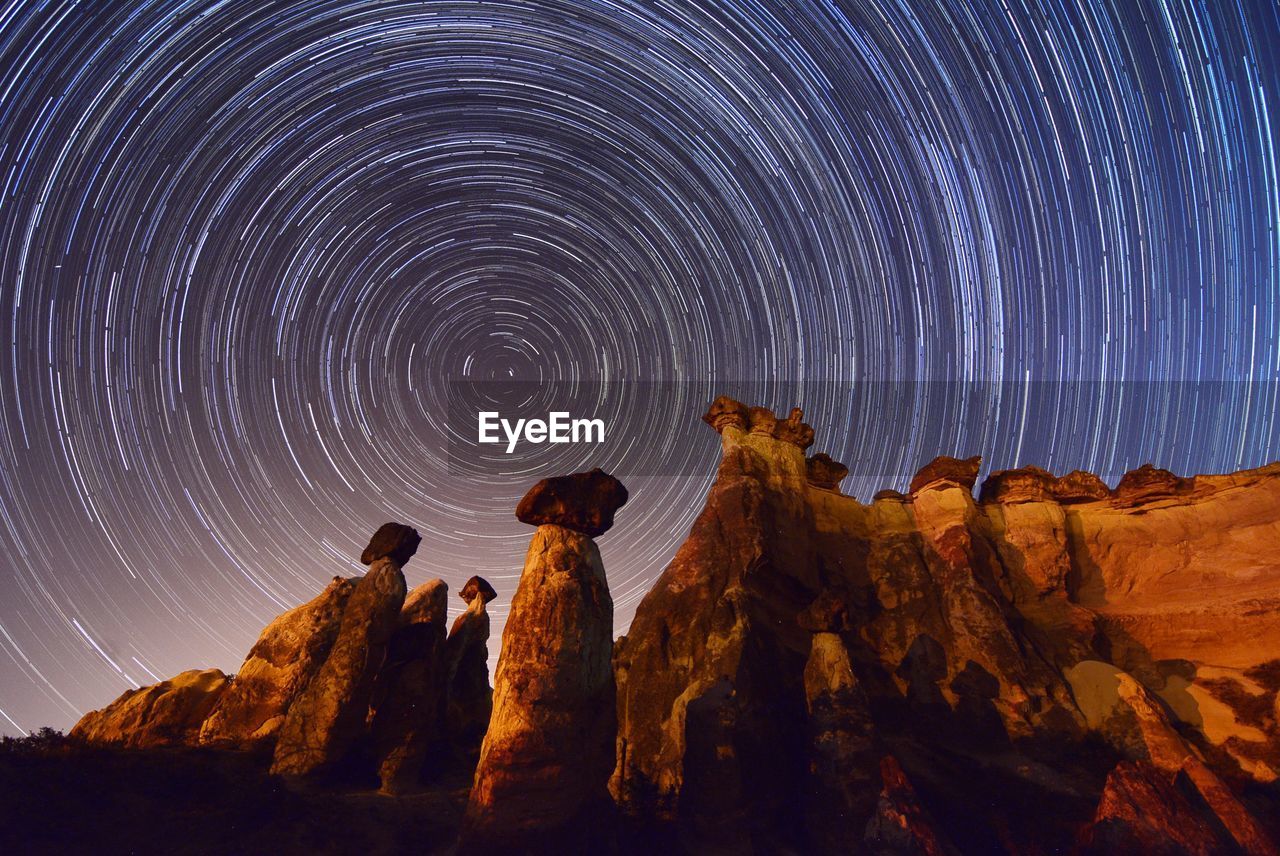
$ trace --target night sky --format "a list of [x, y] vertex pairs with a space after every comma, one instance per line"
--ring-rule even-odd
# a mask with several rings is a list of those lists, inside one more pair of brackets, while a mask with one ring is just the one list
[[[697, 421], [711, 394], [737, 385], [778, 410], [802, 405], [823, 449], [855, 467], [845, 491], [865, 499], [939, 453], [985, 454], [988, 468], [1030, 463], [1117, 476], [1148, 460], [1182, 473], [1227, 471], [1280, 458], [1280, 156], [1280, 27], [1274, 2], [684, 2], [285, 2], [46, 2], [0, 1], [0, 732], [62, 727], [125, 690], [197, 666], [234, 671], [266, 621], [317, 593], [334, 574], [355, 575], [366, 537], [386, 519], [414, 524], [425, 538], [407, 579], [488, 577], [498, 589], [493, 653], [531, 530], [512, 518], [517, 499], [536, 478], [605, 462], [621, 472], [633, 496], [601, 543], [622, 629], [699, 511], [716, 462], [714, 435]], [[451, 392], [457, 379], [533, 381], [549, 398], [583, 384], [608, 422], [625, 461], [579, 446], [551, 462], [531, 448], [497, 468], [472, 467], [447, 441], [475, 430]]]

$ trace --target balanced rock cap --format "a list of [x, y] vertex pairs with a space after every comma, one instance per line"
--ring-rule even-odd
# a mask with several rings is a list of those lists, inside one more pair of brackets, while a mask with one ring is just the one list
[[914, 494], [918, 491], [935, 483], [957, 485], [967, 490], [971, 491], [976, 481], [982, 460], [980, 456], [975, 456], [965, 459], [960, 459], [948, 456], [939, 456], [919, 470], [910, 483], [909, 492]]
[[496, 590], [484, 578], [477, 576], [472, 576], [464, 585], [458, 595], [469, 604], [479, 595], [486, 604], [497, 596]]
[[838, 491], [840, 482], [848, 475], [849, 471], [848, 467], [824, 453], [820, 453], [806, 459], [806, 479], [811, 485], [824, 489]]
[[361, 555], [361, 562], [367, 566], [382, 558], [388, 558], [402, 567], [415, 553], [421, 541], [420, 535], [415, 528], [399, 523], [389, 522], [380, 526]]
[[602, 534], [612, 527], [616, 510], [626, 503], [629, 497], [626, 489], [619, 480], [596, 467], [588, 472], [544, 479], [533, 486], [518, 504], [516, 515], [520, 521], [534, 526], [554, 524], [594, 537]]

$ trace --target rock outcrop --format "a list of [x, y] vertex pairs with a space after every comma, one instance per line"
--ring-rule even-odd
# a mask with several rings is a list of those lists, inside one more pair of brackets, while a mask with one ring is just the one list
[[[1145, 778], [1118, 763], [1148, 765], [1170, 788], [1203, 768], [1204, 789], [1218, 798], [1182, 796], [1218, 834], [1233, 817], [1234, 840], [1266, 841], [1267, 831], [1237, 794], [1243, 780], [1266, 785], [1276, 774], [1279, 605], [1280, 465], [1228, 476], [1181, 478], [1147, 467], [1125, 477], [1114, 492], [1088, 472], [1055, 476], [1034, 466], [994, 473], [973, 499], [981, 459], [937, 458], [911, 480], [909, 494], [882, 490], [869, 506], [839, 494], [826, 461], [804, 457], [769, 412], [720, 398], [703, 419], [721, 434], [723, 457], [714, 486], [688, 538], [645, 598], [615, 652], [619, 733], [611, 793], [638, 829], [658, 823], [690, 849], [832, 849], [866, 818], [876, 772], [867, 759], [890, 753], [920, 812], [884, 809], [863, 846], [893, 849], [875, 837], [920, 825], [914, 848], [1014, 851], [1070, 847], [1077, 828], [1090, 824], [1102, 841], [1120, 824], [1122, 794]], [[853, 807], [837, 832], [819, 807], [841, 802]], [[1115, 767], [1110, 809], [1098, 809], [1106, 773]], [[1012, 808], [1026, 799], [1038, 806], [1042, 817]]]
[[481, 577], [472, 576], [458, 594], [467, 604], [467, 609], [455, 619], [446, 642], [445, 682], [447, 687], [447, 696], [445, 729], [454, 750], [466, 758], [477, 752], [488, 728], [492, 710], [492, 689], [489, 682], [487, 641], [490, 635], [490, 619], [486, 606], [497, 594], [491, 585]]
[[356, 580], [335, 577], [326, 589], [314, 599], [279, 616], [265, 628], [232, 681], [200, 728], [199, 739], [202, 744], [228, 748], [249, 749], [273, 746], [276, 734], [292, 701], [309, 683], [323, 664], [336, 638], [345, 606], [356, 586]]
[[333, 648], [314, 678], [292, 703], [281, 726], [271, 768], [272, 773], [299, 776], [331, 769], [342, 762], [364, 732], [375, 681], [405, 599], [406, 585], [400, 566], [388, 557], [376, 560], [356, 585], [345, 608]]
[[600, 469], [542, 481], [520, 502], [518, 517], [537, 526], [507, 622], [493, 691], [486, 666], [493, 586], [475, 576], [459, 592], [467, 606], [445, 636], [445, 585], [437, 579], [406, 594], [399, 563], [421, 540], [412, 527], [388, 523], [364, 551], [371, 570], [360, 580], [336, 579], [321, 596], [273, 621], [229, 684], [219, 671], [195, 672], [129, 693], [77, 724], [75, 737], [136, 747], [201, 743], [240, 749], [274, 747], [274, 771], [295, 776], [344, 768], [348, 787], [379, 774], [386, 794], [447, 785], [429, 778], [434, 765], [452, 765], [452, 784], [474, 770], [459, 852], [969, 853], [1118, 852], [1279, 854], [1280, 799], [1280, 464], [1222, 476], [1182, 477], [1149, 465], [1124, 475], [1114, 489], [1082, 470], [1059, 476], [1032, 465], [994, 472], [978, 487], [981, 458], [939, 457], [911, 478], [908, 493], [883, 489], [866, 505], [838, 489], [848, 470], [825, 454], [805, 455], [815, 438], [797, 408], [786, 417], [721, 396], [703, 419], [720, 434], [722, 457], [714, 483], [687, 539], [639, 605], [627, 634], [611, 645], [613, 608], [594, 536], [608, 530], [627, 490]]
[[533, 537], [506, 625], [494, 683], [493, 712], [483, 743], [470, 795], [463, 834], [464, 852], [586, 852], [603, 834], [599, 824], [608, 818], [607, 782], [613, 763], [615, 729], [613, 718], [614, 683], [610, 667], [613, 607], [598, 549], [588, 536], [559, 525], [540, 525]]
[[383, 792], [398, 793], [419, 787], [427, 754], [433, 744], [443, 739], [443, 716], [445, 701], [447, 665], [445, 651], [448, 585], [436, 578], [413, 589], [405, 599], [397, 625], [390, 638], [384, 663], [378, 672], [372, 700], [371, 730], [374, 753], [379, 763], [379, 773]]
[[85, 714], [71, 730], [70, 737], [83, 741], [137, 748], [196, 744], [201, 725], [221, 695], [227, 691], [228, 677], [218, 669], [188, 670], [157, 684], [127, 691], [105, 708]]
[[587, 472], [544, 479], [527, 492], [518, 505], [516, 515], [521, 522], [536, 526], [547, 524], [561, 526], [592, 537], [597, 537], [613, 526], [615, 512], [628, 500], [628, 494], [624, 486], [614, 477], [597, 468]]

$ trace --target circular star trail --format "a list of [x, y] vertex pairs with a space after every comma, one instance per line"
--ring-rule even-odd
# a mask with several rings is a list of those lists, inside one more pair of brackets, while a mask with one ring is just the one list
[[[1280, 132], [1277, 7], [1269, 3], [1085, 2], [430, 2], [43, 2], [0, 5], [0, 687], [0, 732], [65, 725], [129, 687], [201, 665], [233, 670], [271, 616], [314, 595], [333, 574], [353, 575], [366, 536], [386, 519], [412, 523], [425, 537], [408, 582], [486, 575], [509, 603], [530, 531], [511, 518], [518, 496], [548, 469], [537, 455], [513, 456], [508, 472], [474, 469], [448, 455], [449, 436], [465, 434], [451, 381], [519, 381], [550, 390], [586, 388], [626, 449], [633, 499], [601, 542], [621, 628], [692, 523], [715, 467], [715, 437], [696, 421], [711, 394], [737, 387], [781, 411], [801, 404], [824, 449], [853, 466], [846, 491], [865, 498], [938, 453], [985, 454], [988, 466], [1087, 467], [1110, 478], [1147, 460], [1183, 472], [1231, 470], [1277, 458], [1280, 361]], [[590, 447], [573, 447], [574, 465], [594, 466]]]

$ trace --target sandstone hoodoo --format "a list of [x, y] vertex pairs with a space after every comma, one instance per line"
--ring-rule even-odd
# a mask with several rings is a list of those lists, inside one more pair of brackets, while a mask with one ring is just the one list
[[[661, 826], [687, 848], [740, 847], [935, 852], [1030, 852], [1094, 845], [1115, 836], [1122, 809], [1101, 807], [1107, 775], [1123, 760], [1149, 765], [1159, 784], [1125, 789], [1129, 802], [1153, 799], [1190, 778], [1185, 765], [1203, 765], [1206, 794], [1182, 799], [1219, 837], [1231, 822], [1233, 840], [1270, 841], [1280, 747], [1275, 715], [1280, 669], [1280, 464], [1226, 476], [1179, 478], [1148, 467], [1126, 476], [1114, 492], [1096, 476], [1078, 471], [1060, 477], [1033, 466], [998, 472], [973, 496], [982, 459], [938, 457], [911, 479], [908, 494], [883, 490], [869, 506], [832, 490], [839, 474], [819, 455], [808, 459], [774, 414], [720, 397], [703, 419], [721, 434], [723, 458], [705, 507], [681, 549], [638, 607], [630, 631], [617, 643], [618, 759], [610, 790], [635, 831]], [[1120, 767], [1112, 791], [1118, 794], [1130, 768]]]
[[334, 580], [320, 596], [272, 621], [232, 680], [211, 669], [130, 692], [77, 724], [75, 738], [130, 747], [202, 745], [252, 751], [237, 755], [291, 776], [330, 771], [340, 789], [383, 787], [380, 805], [439, 806], [450, 828], [438, 848], [460, 852], [618, 852], [1009, 853], [1280, 853], [1280, 463], [1228, 475], [1184, 477], [1147, 465], [1119, 478], [1115, 489], [1083, 470], [1059, 476], [1033, 465], [996, 471], [978, 486], [981, 458], [940, 457], [866, 504], [839, 491], [846, 467], [821, 453], [805, 457], [814, 435], [797, 408], [786, 417], [721, 396], [703, 418], [720, 435], [722, 458], [713, 485], [686, 541], [638, 605], [628, 633], [611, 644], [613, 607], [595, 538], [609, 529], [628, 492], [601, 470], [543, 480], [519, 504], [518, 517], [536, 527], [510, 611], [492, 691], [486, 666], [493, 586], [474, 576], [458, 592], [466, 606], [445, 636], [446, 585], [434, 579], [407, 594], [400, 564], [421, 540], [411, 527], [388, 523], [370, 541], [364, 578]]
[[473, 762], [489, 724], [492, 708], [492, 689], [489, 682], [487, 644], [490, 634], [490, 620], [486, 605], [498, 595], [485, 579], [473, 575], [458, 594], [468, 606], [454, 621], [446, 643], [445, 683], [447, 687], [446, 718], [445, 728], [454, 750]]
[[[464, 851], [496, 852], [512, 848], [518, 851], [567, 852], [600, 845], [607, 831], [600, 824], [609, 817], [607, 781], [614, 762], [614, 684], [611, 668], [613, 606], [599, 552], [591, 537], [560, 524], [543, 523], [534, 533], [504, 631], [501, 653], [495, 675], [492, 718], [484, 738], [467, 809], [463, 838]], [[562, 486], [589, 483], [598, 488], [584, 493], [608, 504], [607, 520], [627, 495], [618, 481], [596, 470], [588, 478], [557, 482]], [[556, 505], [572, 504], [575, 523], [584, 519], [578, 511], [583, 496], [555, 487]], [[525, 499], [547, 497], [547, 480], [535, 487]], [[600, 533], [609, 526], [591, 526]]]
[[372, 741], [383, 792], [393, 793], [414, 789], [420, 783], [424, 763], [433, 743], [441, 738], [446, 687], [446, 663], [445, 652], [448, 585], [436, 578], [417, 587], [406, 596], [397, 626], [390, 636], [385, 659], [377, 674], [370, 712]]
[[614, 477], [597, 468], [587, 472], [544, 479], [527, 492], [518, 505], [516, 515], [520, 521], [535, 526], [549, 524], [561, 526], [594, 538], [599, 536], [612, 527], [615, 512], [627, 502], [628, 494], [625, 487]]

